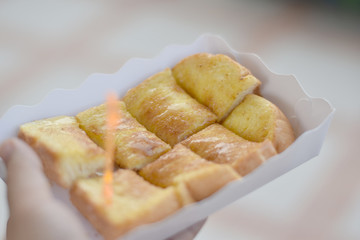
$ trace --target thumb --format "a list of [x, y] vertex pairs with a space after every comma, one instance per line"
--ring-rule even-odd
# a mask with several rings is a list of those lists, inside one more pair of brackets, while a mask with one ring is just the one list
[[[52, 198], [49, 182], [43, 174], [41, 162], [36, 154], [26, 143], [19, 139], [14, 138], [4, 142], [0, 147], [0, 156], [3, 160], [7, 168], [7, 180], [8, 196], [10, 211], [16, 209], [18, 210], [29, 207], [34, 206], [39, 203], [40, 198], [43, 202], [46, 199]], [[26, 199], [26, 201], [22, 200]]]
[[67, 207], [55, 199], [52, 194], [49, 183], [42, 170], [42, 166], [39, 158], [33, 150], [26, 143], [19, 139], [14, 138], [6, 141], [0, 147], [0, 156], [4, 161], [7, 168], [7, 179], [8, 199], [10, 211], [10, 218], [7, 225], [7, 239], [27, 239], [31, 240], [48, 239], [87, 239], [86, 233], [83, 228], [79, 220]]

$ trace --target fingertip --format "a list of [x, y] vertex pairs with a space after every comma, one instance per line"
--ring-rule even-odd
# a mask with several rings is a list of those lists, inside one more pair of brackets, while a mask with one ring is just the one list
[[3, 160], [6, 166], [9, 175], [12, 171], [16, 175], [15, 173], [20, 173], [25, 174], [26, 172], [33, 173], [42, 172], [42, 165], [40, 159], [36, 153], [27, 143], [22, 140], [18, 138], [12, 138], [7, 140], [0, 145], [0, 156]]
[[16, 140], [17, 139], [13, 138], [5, 141], [0, 145], [0, 156], [3, 160], [6, 165], [10, 160], [15, 148]]
[[[0, 147], [0, 155], [4, 160], [7, 170], [7, 176], [6, 180], [8, 189], [8, 197], [10, 209], [16, 205], [18, 206], [42, 201], [42, 199], [47, 199], [51, 194], [49, 182], [44, 175], [41, 162], [38, 156], [32, 148], [26, 143], [20, 139], [16, 138], [12, 138], [4, 142]], [[18, 201], [20, 200], [26, 199], [26, 201]]]
[[[3, 160], [7, 168], [9, 168], [10, 162], [16, 164], [13, 162], [16, 162], [21, 159], [27, 159], [27, 164], [28, 163], [33, 166], [38, 166], [40, 162], [38, 159], [38, 156], [34, 151], [27, 143], [22, 140], [18, 138], [10, 138], [2, 143], [0, 146], [0, 156]], [[26, 162], [23, 162], [23, 164], [26, 164]]]

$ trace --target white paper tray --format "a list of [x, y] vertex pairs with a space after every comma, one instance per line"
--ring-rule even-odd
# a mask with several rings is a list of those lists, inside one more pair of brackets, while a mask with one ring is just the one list
[[[295, 131], [297, 139], [288, 149], [272, 158], [241, 180], [232, 182], [224, 187], [219, 191], [203, 201], [187, 206], [171, 216], [159, 222], [138, 227], [120, 239], [163, 239], [205, 218], [219, 209], [240, 198], [305, 162], [318, 155], [322, 145], [335, 109], [325, 99], [309, 97], [294, 76], [274, 74], [262, 61], [257, 55], [250, 53], [240, 53], [234, 50], [221, 38], [214, 35], [206, 34], [201, 36], [192, 45], [172, 45], [167, 47], [157, 56], [151, 59], [142, 59], [134, 58], [125, 63], [119, 71], [113, 74], [92, 74], [79, 88], [72, 90], [57, 89], [50, 92], [39, 104], [32, 106], [15, 106], [9, 109], [0, 120], [0, 142], [10, 137], [17, 135], [19, 125], [35, 120], [61, 115], [74, 115], [86, 109], [104, 103], [106, 92], [116, 90], [121, 98], [129, 88], [134, 87], [148, 77], [168, 67], [172, 67], [184, 57], [201, 52], [206, 52], [215, 54], [220, 53], [230, 56], [246, 67], [262, 82], [261, 91], [263, 96], [277, 105], [289, 119]], [[63, 189], [54, 185], [53, 189], [56, 196], [67, 204], [77, 212], [68, 199], [68, 193]], [[85, 219], [78, 213], [93, 239], [102, 239]]]

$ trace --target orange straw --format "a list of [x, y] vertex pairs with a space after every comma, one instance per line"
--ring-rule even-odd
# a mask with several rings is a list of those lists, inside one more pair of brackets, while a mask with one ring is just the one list
[[105, 145], [106, 159], [104, 172], [103, 179], [104, 184], [103, 186], [103, 190], [105, 198], [105, 203], [108, 205], [112, 204], [113, 194], [113, 171], [114, 165], [115, 143], [115, 131], [118, 123], [120, 119], [120, 115], [118, 114], [117, 101], [116, 93], [112, 92], [107, 95], [106, 108], [107, 106], [106, 123], [106, 130]]

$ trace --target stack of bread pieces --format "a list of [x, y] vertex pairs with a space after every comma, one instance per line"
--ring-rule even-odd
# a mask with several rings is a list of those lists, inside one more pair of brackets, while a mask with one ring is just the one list
[[101, 175], [104, 169], [105, 157], [104, 147], [106, 135], [106, 104], [87, 109], [75, 116], [60, 116], [27, 123], [20, 127], [19, 137], [26, 141], [38, 154], [42, 160], [44, 171], [48, 178], [63, 187], [69, 189], [71, 201], [105, 239], [114, 239], [126, 233], [137, 226], [158, 221], [174, 213], [184, 206], [207, 198], [231, 181], [240, 179], [250, 173], [269, 158], [285, 150], [295, 139], [294, 133], [287, 118], [278, 107], [260, 95], [260, 81], [246, 68], [227, 56], [220, 54], [199, 53], [185, 58], [173, 67], [151, 76], [134, 88], [129, 90], [118, 102], [117, 110], [120, 116], [115, 133], [115, 169], [113, 179], [113, 200], [111, 204], [106, 204], [103, 188], [103, 179]]

